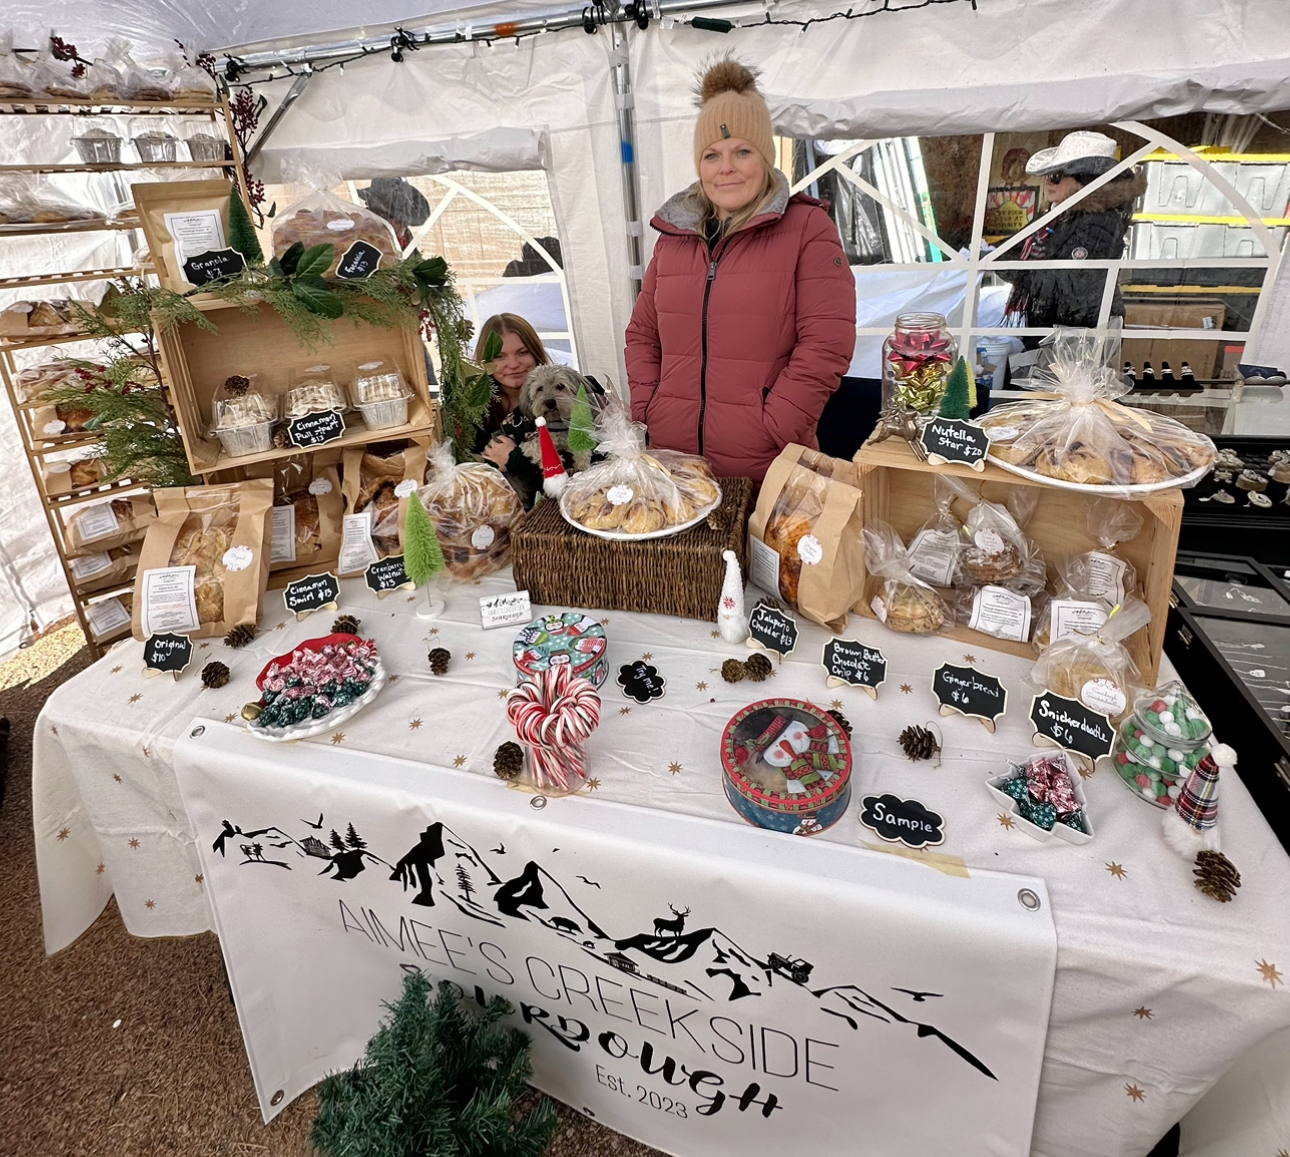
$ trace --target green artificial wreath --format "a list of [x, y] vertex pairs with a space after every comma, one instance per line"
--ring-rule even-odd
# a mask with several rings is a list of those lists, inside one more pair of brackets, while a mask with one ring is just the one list
[[537, 1157], [546, 1149], [558, 1123], [553, 1103], [543, 1096], [528, 1114], [517, 1113], [515, 1102], [526, 1093], [531, 1070], [529, 1040], [523, 1033], [498, 1023], [511, 1009], [501, 997], [494, 997], [480, 1013], [469, 1014], [452, 986], [442, 981], [432, 1000], [430, 982], [418, 972], [404, 977], [403, 994], [368, 1044], [364, 1058], [349, 1071], [328, 1077], [319, 1087], [319, 1110], [311, 1135], [311, 1145], [325, 1157]]

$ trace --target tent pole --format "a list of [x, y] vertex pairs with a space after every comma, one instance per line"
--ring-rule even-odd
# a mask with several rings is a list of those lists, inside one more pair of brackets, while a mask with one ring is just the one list
[[288, 110], [303, 92], [314, 74], [311, 66], [306, 63], [304, 71], [297, 75], [285, 96], [248, 150], [244, 163], [248, 168], [258, 155], [269, 136], [276, 128]]
[[641, 220], [639, 182], [636, 164], [636, 141], [634, 111], [634, 96], [631, 83], [629, 44], [625, 26], [615, 23], [612, 27], [612, 54], [615, 94], [620, 142], [620, 170], [626, 225], [630, 280], [633, 302], [639, 294], [644, 276], [643, 259], [643, 224]]

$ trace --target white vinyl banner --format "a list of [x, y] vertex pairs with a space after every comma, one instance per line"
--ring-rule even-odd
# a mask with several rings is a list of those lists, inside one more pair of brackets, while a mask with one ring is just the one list
[[482, 776], [310, 744], [263, 745], [233, 726], [198, 719], [176, 749], [176, 771], [192, 824], [265, 1120], [323, 1077], [356, 1061], [408, 969], [455, 983], [468, 1001], [503, 995], [513, 1007], [511, 1022], [532, 1037], [536, 1086], [609, 1127], [683, 1157], [752, 1157], [772, 1154], [961, 1156], [1022, 1157], [1028, 1155], [1055, 969], [1056, 937], [1042, 880], [987, 872], [953, 875], [895, 856], [577, 796], [546, 801]]

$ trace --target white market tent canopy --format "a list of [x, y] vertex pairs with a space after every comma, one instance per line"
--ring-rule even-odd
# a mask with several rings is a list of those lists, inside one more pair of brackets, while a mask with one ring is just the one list
[[[388, 50], [315, 75], [268, 139], [253, 169], [271, 183], [296, 161], [311, 161], [350, 179], [468, 170], [545, 170], [561, 243], [574, 329], [582, 368], [623, 382], [622, 337], [632, 303], [633, 268], [628, 233], [643, 230], [646, 261], [652, 244], [649, 216], [668, 196], [692, 181], [693, 76], [703, 61], [726, 51], [758, 66], [778, 131], [789, 136], [828, 139], [1059, 129], [1200, 111], [1224, 114], [1266, 113], [1290, 108], [1290, 31], [1282, 6], [1262, 0], [976, 0], [849, 3], [867, 18], [811, 21], [847, 8], [811, 0], [696, 8], [737, 25], [727, 36], [693, 27], [677, 0], [643, 32], [627, 23], [625, 60], [606, 27], [589, 36], [576, 27], [518, 39], [490, 40], [495, 22], [567, 13], [551, 0], [516, 0], [467, 8], [452, 0], [316, 0], [266, 4], [258, 0], [74, 0], [9, 0], [2, 20], [19, 30], [14, 42], [35, 47], [51, 28], [91, 58], [112, 34], [130, 39], [140, 60], [165, 57], [174, 44], [240, 57], [371, 37], [387, 40], [395, 28], [458, 35], [464, 42], [430, 44], [392, 64]], [[0, 417], [0, 487], [21, 497], [0, 514], [0, 542], [15, 563], [25, 594], [17, 597], [0, 582], [0, 652], [15, 643], [31, 603], [43, 624], [67, 607], [65, 591], [11, 419]], [[615, 64], [631, 67], [642, 225], [631, 225], [625, 208]], [[1257, 358], [1290, 360], [1290, 295], [1273, 293]], [[275, 106], [293, 82], [282, 67], [268, 84], [263, 70], [248, 76]]]

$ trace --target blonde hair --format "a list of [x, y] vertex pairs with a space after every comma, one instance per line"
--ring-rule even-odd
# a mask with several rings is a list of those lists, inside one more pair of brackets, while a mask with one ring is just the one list
[[484, 351], [489, 337], [495, 333], [502, 337], [509, 334], [518, 336], [526, 350], [534, 357], [536, 364], [541, 365], [549, 364], [550, 358], [542, 342], [531, 323], [519, 315], [508, 313], [500, 313], [490, 317], [481, 325], [477, 338], [475, 350], [476, 361], [482, 361]]
[[[764, 164], [763, 183], [759, 194], [745, 207], [731, 214], [721, 224], [719, 236], [728, 236], [742, 229], [763, 211], [779, 190], [779, 171], [769, 164]], [[709, 221], [718, 218], [718, 209], [706, 195], [701, 178], [695, 184], [686, 198], [686, 205], [700, 217], [700, 231], [705, 233]]]

